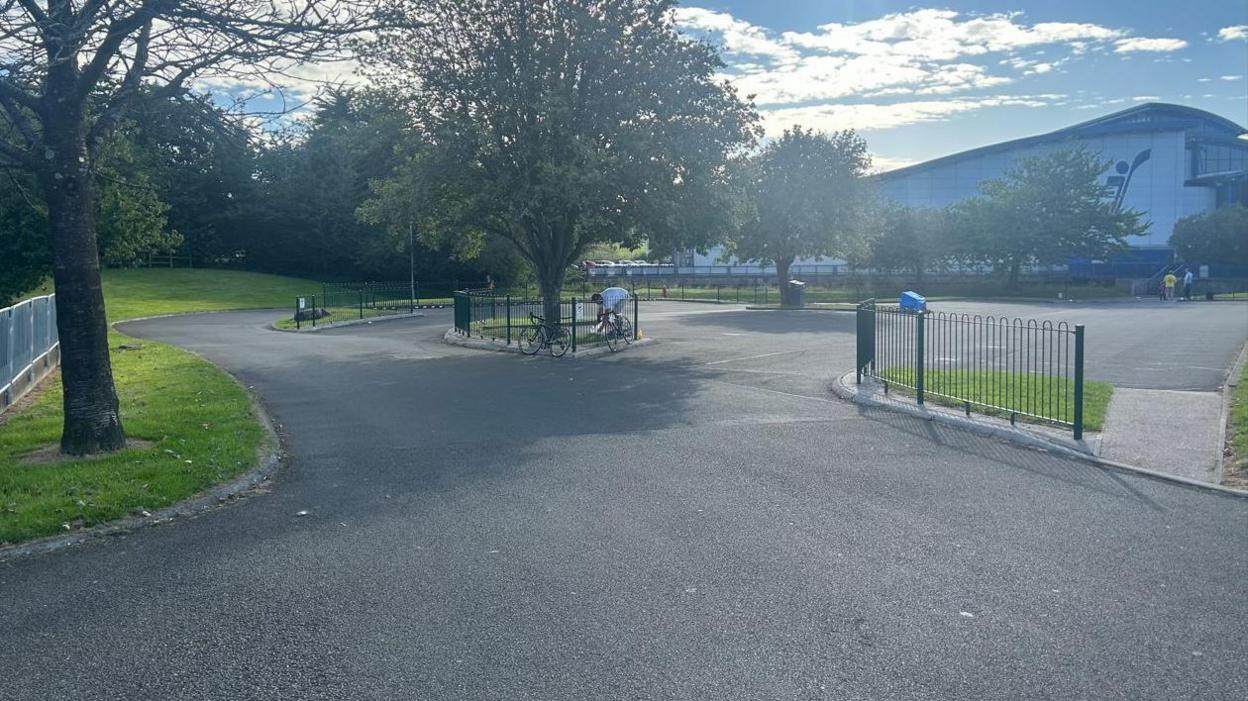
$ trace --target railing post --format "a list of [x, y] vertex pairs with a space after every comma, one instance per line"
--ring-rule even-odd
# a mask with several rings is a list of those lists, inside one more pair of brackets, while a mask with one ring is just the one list
[[506, 315], [507, 319], [506, 324], [506, 342], [509, 347], [511, 345], [512, 337], [511, 299], [511, 295], [506, 295], [505, 299], [506, 307]]
[[317, 309], [316, 295], [312, 295], [312, 305], [313, 311], [311, 315], [312, 324], [315, 329], [317, 322], [317, 315], [315, 310]]
[[571, 316], [572, 322], [571, 329], [572, 345], [571, 349], [574, 354], [577, 350], [577, 301], [575, 297], [571, 299]]
[[299, 305], [300, 297], [296, 297], [295, 304], [295, 316], [296, 326], [297, 330], [301, 330], [301, 311]]
[[359, 319], [363, 320], [363, 316], [364, 294], [363, 289], [358, 289], [358, 301]]
[[634, 300], [633, 331], [633, 340], [639, 340], [640, 336], [639, 335], [639, 299], [634, 295], [633, 302]]
[[916, 350], [915, 365], [915, 379], [917, 403], [923, 406], [925, 398], [924, 348], [925, 344], [925, 312], [919, 311], [916, 316], [915, 346]]
[[1083, 413], [1084, 387], [1084, 350], [1085, 328], [1083, 324], [1075, 324], [1075, 337], [1074, 400], [1073, 435], [1075, 440], [1082, 440], [1084, 417]]

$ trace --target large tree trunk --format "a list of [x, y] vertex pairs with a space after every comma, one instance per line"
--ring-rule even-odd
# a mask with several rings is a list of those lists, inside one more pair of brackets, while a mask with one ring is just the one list
[[793, 291], [788, 284], [789, 280], [789, 270], [794, 260], [791, 256], [786, 258], [776, 259], [776, 265], [778, 281], [780, 287], [781, 301], [783, 307], [792, 307], [796, 306], [796, 300]]
[[548, 324], [562, 324], [561, 296], [563, 276], [563, 270], [559, 265], [547, 265], [535, 266], [543, 304], [543, 315]]
[[1011, 289], [1017, 289], [1019, 285], [1021, 270], [1021, 261], [1016, 259], [1011, 261], [1009, 265], [1008, 286]]
[[53, 251], [57, 320], [61, 352], [64, 418], [61, 449], [65, 454], [80, 455], [118, 450], [125, 444], [109, 356], [108, 333], [101, 283], [95, 223], [96, 192], [88, 165], [89, 159], [80, 124], [67, 119], [65, 124], [49, 126], [48, 135], [63, 136], [49, 146], [49, 163], [40, 178], [47, 204]]

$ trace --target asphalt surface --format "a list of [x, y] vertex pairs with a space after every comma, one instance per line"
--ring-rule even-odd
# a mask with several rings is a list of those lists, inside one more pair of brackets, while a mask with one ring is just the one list
[[656, 344], [615, 356], [564, 361], [452, 348], [439, 343], [450, 313], [302, 335], [265, 330], [275, 312], [204, 315], [128, 323], [126, 332], [176, 343], [208, 356], [256, 388], [281, 426], [291, 457], [268, 493], [198, 517], [45, 556], [0, 564], [0, 699], [435, 699], [738, 698], [921, 699], [950, 698], [1242, 699], [1248, 696], [1248, 639], [1243, 596], [1248, 574], [1248, 501], [1106, 471], [830, 399], [831, 377], [852, 366], [852, 319], [847, 314], [762, 312], [656, 303], [643, 311], [643, 327]]

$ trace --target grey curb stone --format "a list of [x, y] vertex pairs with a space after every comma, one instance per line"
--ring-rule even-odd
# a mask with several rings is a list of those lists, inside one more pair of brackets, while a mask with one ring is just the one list
[[[499, 342], [462, 336], [453, 327], [444, 332], [443, 342], [450, 345], [474, 349], [500, 352], [521, 353], [520, 347]], [[562, 358], [582, 358], [611, 353], [610, 349], [604, 345], [575, 352], [569, 352]], [[653, 338], [644, 338], [632, 342], [629, 347], [644, 346], [653, 342]]]
[[295, 333], [310, 333], [329, 329], [401, 319], [419, 318], [426, 315], [422, 312], [409, 313], [374, 317], [322, 324], [314, 327], [305, 327], [301, 329], [289, 329], [276, 327], [276, 321], [269, 325], [272, 330]]
[[1013, 427], [997, 426], [982, 420], [934, 410], [917, 405], [883, 401], [857, 389], [854, 372], [848, 372], [832, 383], [832, 390], [838, 397], [854, 403], [904, 414], [1036, 450], [1047, 452], [1096, 466], [1134, 474], [1153, 479], [1241, 498], [1248, 498], [1248, 491], [1241, 490], [1169, 474], [1102, 458], [1088, 452], [1064, 445], [1038, 434]]

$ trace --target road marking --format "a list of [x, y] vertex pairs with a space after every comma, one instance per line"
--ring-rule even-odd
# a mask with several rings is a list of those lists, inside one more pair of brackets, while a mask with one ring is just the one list
[[787, 354], [798, 353], [804, 352], [806, 349], [797, 349], [763, 354], [715, 361], [704, 364], [709, 366], [722, 364], [732, 362], [757, 359]]

